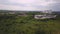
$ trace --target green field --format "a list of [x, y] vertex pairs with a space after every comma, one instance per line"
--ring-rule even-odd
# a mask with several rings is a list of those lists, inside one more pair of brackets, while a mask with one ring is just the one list
[[0, 13], [0, 34], [60, 34], [60, 16], [58, 16], [54, 19], [48, 19], [42, 20], [38, 19], [38, 20], [33, 18], [31, 15], [26, 16], [28, 17], [23, 16], [19, 16], [15, 14], [11, 15], [13, 14], [7, 14], [1, 15]]

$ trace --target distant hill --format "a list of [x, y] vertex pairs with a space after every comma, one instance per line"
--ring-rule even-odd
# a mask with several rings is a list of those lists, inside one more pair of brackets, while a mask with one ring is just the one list
[[57, 11], [55, 12], [52, 13], [59, 14], [60, 14], [60, 11]]
[[[23, 12], [21, 13], [32, 12], [43, 12], [41, 11], [22, 11], [10, 10], [0, 10], [0, 14], [1, 12], [5, 13], [10, 12], [20, 13]], [[53, 13], [60, 14], [60, 11], [52, 11]]]

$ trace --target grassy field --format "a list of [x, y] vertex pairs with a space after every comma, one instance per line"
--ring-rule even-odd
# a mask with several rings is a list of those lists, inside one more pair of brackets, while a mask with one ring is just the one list
[[32, 16], [28, 15], [27, 17], [23, 16], [19, 16], [15, 14], [11, 15], [12, 14], [9, 14], [5, 15], [7, 14], [1, 15], [0, 13], [0, 34], [60, 34], [60, 16], [57, 16], [56, 19], [48, 19], [42, 20], [38, 19], [38, 20], [33, 18]]

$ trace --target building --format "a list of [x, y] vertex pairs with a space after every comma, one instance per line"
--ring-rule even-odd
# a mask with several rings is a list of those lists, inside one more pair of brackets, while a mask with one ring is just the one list
[[57, 16], [55, 15], [35, 15], [34, 18], [37, 19], [46, 19], [55, 18]]
[[25, 13], [22, 13], [18, 14], [18, 16], [27, 16], [27, 14]]
[[47, 13], [52, 14], [52, 10], [46, 10], [42, 11], [42, 13]]

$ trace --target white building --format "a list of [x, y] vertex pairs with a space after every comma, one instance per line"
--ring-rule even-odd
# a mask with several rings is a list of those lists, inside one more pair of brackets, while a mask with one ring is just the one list
[[55, 15], [35, 15], [34, 18], [37, 19], [46, 19], [55, 18], [57, 16]]

